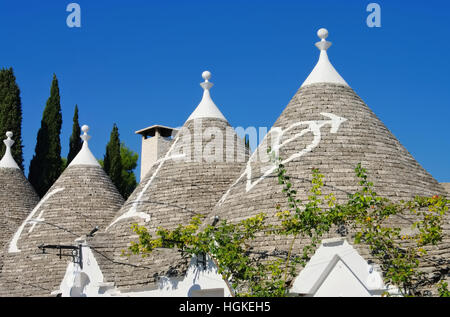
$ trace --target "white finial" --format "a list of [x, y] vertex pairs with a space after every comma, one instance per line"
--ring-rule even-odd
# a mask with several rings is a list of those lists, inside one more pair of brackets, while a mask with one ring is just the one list
[[326, 41], [326, 37], [327, 38], [329, 34], [327, 29], [323, 28], [322, 28], [318, 30], [317, 34], [321, 41], [316, 43], [315, 46], [322, 51], [326, 51], [332, 44], [331, 42]]
[[89, 131], [89, 126], [85, 125], [83, 125], [81, 129], [83, 133], [84, 134], [79, 137], [83, 140], [83, 144], [81, 149], [74, 159], [73, 160], [69, 165], [70, 166], [79, 165], [100, 166], [100, 165], [97, 160], [89, 149], [88, 142], [91, 138], [92, 137], [86, 133]]
[[211, 73], [209, 71], [205, 71], [202, 73], [202, 77], [205, 81], [204, 82], [199, 85], [201, 85], [203, 89], [208, 90], [213, 87], [213, 83], [209, 82], [210, 77], [211, 79]]
[[90, 140], [91, 136], [90, 137], [87, 133], [89, 130], [89, 126], [85, 125], [83, 125], [81, 129], [83, 131], [83, 135], [80, 136], [83, 141], [86, 142]]
[[1, 161], [0, 162], [0, 167], [5, 168], [11, 168], [20, 169], [19, 167], [12, 156], [11, 149], [11, 148], [15, 142], [12, 140], [13, 132], [9, 131], [7, 132], [6, 133], [7, 139], [3, 141], [6, 146], [6, 150], [4, 155]]
[[213, 87], [213, 83], [209, 82], [209, 80], [211, 77], [211, 72], [207, 71], [202, 72], [202, 77], [205, 81], [200, 84], [204, 91], [202, 100], [198, 106], [188, 119], [187, 121], [194, 119], [203, 118], [218, 118], [226, 121], [226, 119], [214, 103], [211, 97], [210, 92], [211, 87]]
[[208, 71], [204, 71], [202, 74], [202, 77], [207, 83], [211, 77], [211, 73]]
[[324, 28], [320, 28], [322, 29], [319, 29], [317, 33], [318, 37], [322, 40], [325, 40], [328, 36], [328, 30]]
[[7, 139], [3, 141], [7, 148], [11, 148], [15, 142], [16, 141], [12, 140], [13, 134], [13, 132], [9, 131], [5, 133], [7, 134], [6, 135]]
[[311, 73], [302, 85], [302, 87], [308, 85], [316, 83], [332, 83], [341, 84], [347, 86], [348, 85], [335, 69], [329, 60], [327, 53], [328, 48], [333, 44], [325, 39], [329, 36], [328, 29], [322, 28], [317, 31], [317, 36], [322, 40], [314, 44], [320, 51], [320, 55], [319, 60]]

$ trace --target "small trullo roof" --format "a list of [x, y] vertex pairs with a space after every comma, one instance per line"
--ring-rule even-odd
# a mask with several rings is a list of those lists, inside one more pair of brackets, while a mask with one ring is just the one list
[[87, 142], [89, 138], [87, 135], [88, 127], [84, 125], [83, 148], [63, 173], [15, 232], [9, 242], [4, 249], [4, 258], [2, 271], [0, 275], [0, 296], [50, 296], [52, 292], [58, 291], [67, 267], [67, 257], [59, 258], [57, 254], [42, 254], [38, 247], [42, 245], [75, 245], [75, 240], [88, 234], [97, 226], [104, 229], [123, 204], [123, 198], [99, 164], [91, 160], [93, 156], [89, 149]]
[[13, 234], [36, 205], [39, 201], [39, 198], [35, 191], [22, 172], [13, 158], [11, 152], [11, 148], [14, 144], [12, 132], [6, 132], [7, 139], [3, 141], [7, 147], [4, 155], [0, 162], [0, 271], [1, 273], [3, 248], [11, 238]]

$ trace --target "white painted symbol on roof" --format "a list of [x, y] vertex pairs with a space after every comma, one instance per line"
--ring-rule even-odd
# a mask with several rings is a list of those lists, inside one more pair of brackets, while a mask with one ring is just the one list
[[33, 210], [28, 216], [22, 224], [14, 235], [10, 243], [8, 252], [11, 253], [21, 252], [17, 245], [19, 239], [27, 223], [34, 222], [29, 232], [32, 232], [36, 224], [36, 222], [42, 222], [43, 220], [42, 215], [43, 211], [39, 214], [38, 218], [37, 218], [33, 220], [32, 219], [36, 212], [39, 210], [43, 203], [45, 203], [49, 198], [58, 193], [64, 190], [66, 188], [56, 188], [44, 196], [44, 197]]
[[146, 222], [150, 222], [150, 215], [144, 212], [139, 212], [138, 207], [142, 200], [143, 196], [147, 191], [149, 187], [152, 183], [165, 161], [171, 160], [175, 158], [180, 158], [180, 155], [172, 155], [173, 150], [180, 139], [178, 137], [173, 143], [166, 155], [166, 156], [154, 163], [158, 165], [155, 171], [149, 180], [139, 193], [135, 200], [133, 202], [129, 210], [114, 220], [106, 229], [106, 231], [120, 221], [130, 218], [137, 217], [142, 219]]
[[[321, 113], [321, 115], [329, 118], [329, 120], [305, 121], [295, 123], [284, 130], [279, 127], [272, 128], [266, 136], [265, 141], [270, 134], [273, 138], [272, 143], [272, 150], [276, 158], [279, 157], [279, 153], [280, 149], [295, 140], [311, 132], [313, 136], [312, 142], [303, 149], [293, 154], [288, 158], [280, 163], [285, 164], [310, 152], [319, 145], [322, 137], [321, 128], [327, 125], [331, 125], [330, 133], [334, 134], [337, 133], [342, 123], [348, 120], [347, 119], [328, 113]], [[221, 199], [218, 204], [222, 204], [225, 200], [232, 188], [245, 176], [247, 177], [246, 188], [246, 192], [248, 192], [261, 181], [271, 174], [277, 169], [278, 165], [270, 161], [264, 174], [252, 182], [252, 170], [251, 163], [255, 163], [258, 159], [257, 152], [259, 151], [255, 151], [247, 163], [245, 171], [239, 178], [230, 188]], [[292, 137], [283, 142], [282, 141], [283, 136], [292, 130], [304, 125], [304, 126], [308, 126]]]
[[45, 212], [45, 209], [42, 209], [37, 218], [29, 220], [29, 223], [32, 223], [32, 225], [29, 230], [28, 233], [31, 233], [34, 229], [37, 224], [45, 221], [45, 218], [42, 217], [44, 212]]

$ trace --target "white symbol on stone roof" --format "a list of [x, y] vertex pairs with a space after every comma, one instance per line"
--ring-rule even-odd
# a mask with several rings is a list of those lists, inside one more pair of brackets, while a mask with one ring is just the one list
[[57, 188], [46, 194], [24, 221], [17, 231], [14, 235], [9, 245], [9, 249], [8, 252], [11, 253], [21, 252], [17, 244], [23, 231], [27, 223], [33, 222], [32, 229], [31, 227], [29, 232], [32, 232], [37, 222], [41, 222], [45, 219], [42, 218], [43, 210], [36, 219], [32, 219], [37, 211], [41, 208], [42, 204], [46, 202], [49, 198], [58, 193], [64, 190], [66, 188]]
[[[186, 157], [186, 154], [174, 153], [176, 144], [180, 141], [181, 137], [177, 137], [168, 151], [165, 157], [153, 163], [158, 165], [156, 169], [146, 184], [139, 193], [132, 203], [128, 211], [116, 218], [106, 229], [107, 230], [119, 222], [125, 219], [136, 217], [143, 219], [146, 223], [150, 221], [150, 215], [144, 212], [139, 212], [138, 208], [142, 201], [144, 195], [159, 172], [165, 161], [172, 160], [179, 160]], [[205, 81], [200, 84], [204, 91], [202, 99], [200, 103], [188, 119], [187, 121], [204, 118], [214, 118], [221, 119], [226, 121], [226, 119], [211, 99], [210, 90], [213, 85], [209, 80], [212, 74], [208, 71], [203, 71], [202, 76]]]
[[106, 228], [106, 231], [120, 221], [130, 218], [137, 217], [142, 219], [146, 222], [150, 222], [150, 215], [144, 212], [139, 212], [137, 209], [142, 200], [143, 196], [147, 191], [149, 187], [152, 183], [165, 161], [170, 160], [181, 157], [181, 155], [172, 156], [173, 149], [179, 140], [178, 137], [173, 143], [164, 158], [163, 158], [154, 163], [158, 165], [156, 169], [149, 180], [139, 193], [135, 200], [133, 202], [131, 206], [128, 211], [117, 218]]
[[34, 229], [37, 224], [45, 221], [45, 218], [42, 217], [44, 212], [45, 212], [45, 209], [42, 209], [38, 216], [34, 219], [29, 220], [29, 223], [33, 223], [32, 224], [28, 232], [29, 233], [33, 232]]
[[[327, 125], [331, 125], [330, 133], [334, 134], [338, 132], [339, 128], [343, 122], [347, 121], [347, 119], [328, 113], [322, 113], [320, 114], [330, 119], [328, 120], [304, 121], [295, 123], [284, 130], [279, 127], [272, 128], [264, 139], [267, 140], [269, 135], [273, 137], [272, 144], [272, 153], [278, 158], [280, 149], [295, 140], [311, 132], [313, 136], [312, 142], [303, 149], [293, 154], [288, 158], [280, 163], [285, 164], [310, 152], [319, 145], [322, 135], [321, 128]], [[255, 151], [248, 161], [244, 172], [225, 194], [218, 203], [219, 205], [223, 203], [231, 190], [236, 184], [240, 182], [243, 177], [247, 176], [246, 188], [246, 192], [250, 191], [256, 185], [276, 170], [278, 166], [272, 162], [267, 166], [263, 175], [252, 182], [252, 170], [251, 163], [255, 163], [258, 159], [257, 155], [258, 151]], [[282, 143], [282, 139], [288, 132], [303, 125], [308, 126], [304, 129]]]

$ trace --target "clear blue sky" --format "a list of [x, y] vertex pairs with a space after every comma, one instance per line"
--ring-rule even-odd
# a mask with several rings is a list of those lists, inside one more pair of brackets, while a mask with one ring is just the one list
[[[67, 155], [74, 105], [78, 103], [80, 110], [80, 124], [90, 124], [93, 138], [89, 144], [95, 156], [102, 158], [113, 123], [117, 122], [122, 140], [135, 151], [140, 153], [140, 138], [133, 131], [155, 124], [181, 126], [201, 99], [201, 72], [207, 69], [213, 73], [213, 99], [233, 126], [271, 127], [316, 63], [319, 54], [315, 46], [317, 28], [326, 27], [330, 32], [329, 40], [334, 43], [328, 54], [336, 69], [419, 162], [440, 182], [450, 182], [450, 79], [449, 45], [450, 3], [444, 0], [410, 1], [341, 1], [247, 0], [171, 1], [128, 0], [28, 1], [0, 1], [0, 67], [13, 67], [20, 87], [23, 107], [23, 135], [26, 171], [33, 153], [43, 109], [49, 94], [52, 73], [56, 73], [60, 84], [63, 119], [62, 139], [63, 156]], [[366, 24], [366, 5], [371, 2], [380, 3], [382, 11], [382, 28], [368, 28]], [[82, 27], [78, 29], [66, 27], [66, 5], [76, 1], [81, 7]]]

